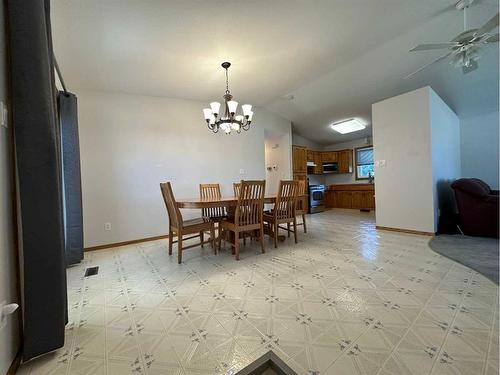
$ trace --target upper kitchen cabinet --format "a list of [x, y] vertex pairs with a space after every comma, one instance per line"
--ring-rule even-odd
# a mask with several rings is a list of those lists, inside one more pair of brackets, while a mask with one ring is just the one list
[[336, 151], [324, 151], [320, 153], [321, 155], [322, 162], [327, 163], [333, 163], [338, 162], [338, 152]]
[[308, 152], [307, 148], [305, 147], [293, 145], [292, 148], [293, 174], [307, 174], [307, 170]]
[[352, 173], [353, 171], [353, 154], [351, 149], [347, 149], [349, 150], [342, 150], [337, 152], [338, 158], [338, 173]]

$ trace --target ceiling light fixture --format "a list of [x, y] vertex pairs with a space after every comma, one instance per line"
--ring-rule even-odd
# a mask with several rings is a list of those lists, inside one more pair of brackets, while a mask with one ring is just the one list
[[367, 127], [357, 119], [349, 119], [330, 125], [331, 128], [339, 133], [344, 134], [345, 134], [365, 129]]
[[229, 62], [225, 62], [220, 65], [225, 69], [226, 83], [226, 89], [224, 97], [224, 113], [220, 117], [220, 110], [221, 104], [218, 102], [214, 102], [210, 103], [210, 108], [203, 109], [204, 117], [209, 129], [216, 133], [221, 129], [227, 134], [230, 134], [233, 129], [238, 133], [240, 133], [242, 129], [246, 131], [249, 130], [253, 117], [252, 106], [249, 104], [242, 105], [243, 115], [236, 115], [238, 102], [232, 100], [233, 98], [229, 90], [228, 75], [228, 69], [232, 64]]

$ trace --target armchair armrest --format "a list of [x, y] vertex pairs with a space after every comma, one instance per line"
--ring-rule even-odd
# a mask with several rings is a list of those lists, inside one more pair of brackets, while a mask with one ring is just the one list
[[484, 197], [484, 201], [488, 203], [493, 203], [497, 205], [499, 204], [499, 195], [495, 195], [491, 194]]
[[490, 194], [493, 195], [499, 195], [499, 190], [490, 190]]

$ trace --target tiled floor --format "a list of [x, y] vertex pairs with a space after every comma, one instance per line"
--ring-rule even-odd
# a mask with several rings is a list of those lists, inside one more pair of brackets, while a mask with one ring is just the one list
[[[240, 261], [236, 262], [226, 250], [214, 257], [210, 248], [187, 250], [182, 265], [177, 265], [177, 256], [168, 257], [164, 240], [109, 250], [87, 253], [81, 265], [68, 270], [70, 323], [67, 328], [66, 346], [62, 349], [24, 365], [21, 374], [233, 374], [250, 362], [271, 349], [300, 374], [332, 375], [351, 374], [498, 374], [498, 287], [480, 274], [440, 256], [428, 249], [428, 237], [376, 231], [372, 214], [337, 210], [314, 215], [309, 218], [309, 233], [300, 235], [298, 245], [288, 240], [275, 250], [267, 241], [267, 254], [261, 254], [259, 246], [253, 244], [243, 248]], [[85, 267], [99, 265], [99, 275], [83, 278]]]

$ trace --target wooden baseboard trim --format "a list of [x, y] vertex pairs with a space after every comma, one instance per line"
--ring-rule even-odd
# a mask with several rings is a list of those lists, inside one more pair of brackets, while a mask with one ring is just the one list
[[419, 231], [405, 229], [388, 227], [380, 226], [376, 226], [377, 231], [378, 230], [382, 230], [398, 232], [403, 233], [420, 235], [431, 236], [435, 236], [435, 233], [431, 232]]
[[7, 375], [15, 375], [17, 372], [21, 364], [22, 355], [22, 351], [20, 350], [19, 350], [9, 368], [6, 374]]
[[96, 246], [88, 247], [84, 248], [85, 253], [86, 252], [99, 250], [128, 245], [157, 240], [164, 239], [168, 238], [168, 235], [162, 235], [158, 236], [150, 237], [127, 241]]

